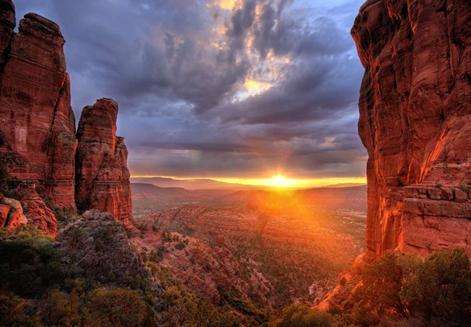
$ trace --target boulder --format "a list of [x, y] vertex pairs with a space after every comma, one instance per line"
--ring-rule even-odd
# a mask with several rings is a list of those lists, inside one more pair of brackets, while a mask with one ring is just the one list
[[25, 215], [24, 215], [22, 206], [20, 202], [14, 199], [7, 198], [0, 194], [0, 228], [4, 228], [9, 232], [13, 231], [19, 227], [26, 225], [28, 221]]

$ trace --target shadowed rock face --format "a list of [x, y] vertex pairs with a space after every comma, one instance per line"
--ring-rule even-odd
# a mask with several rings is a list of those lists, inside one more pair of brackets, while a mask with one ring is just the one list
[[132, 227], [132, 209], [129, 176], [127, 165], [127, 151], [123, 138], [116, 136], [116, 123], [118, 111], [118, 105], [111, 99], [100, 99], [92, 106], [88, 106], [83, 109], [77, 133], [78, 143], [76, 166], [76, 196], [78, 209], [82, 212], [91, 209], [95, 209], [110, 213], [127, 227]]
[[369, 254], [375, 256], [392, 249], [423, 254], [439, 249], [451, 247], [463, 247], [471, 257], [471, 46], [471, 3], [467, 0], [436, 1], [432, 0], [407, 1], [403, 0], [370, 0], [363, 5], [352, 29], [352, 34], [365, 69], [360, 98], [360, 116], [359, 129], [362, 140], [369, 153], [367, 172], [368, 180], [368, 211], [367, 246]]

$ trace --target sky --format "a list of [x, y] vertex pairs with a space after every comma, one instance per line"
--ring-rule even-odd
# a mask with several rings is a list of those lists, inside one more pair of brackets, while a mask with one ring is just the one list
[[133, 176], [209, 177], [235, 181], [254, 180], [280, 174], [294, 179], [315, 180], [345, 180], [362, 179], [365, 173], [366, 154], [357, 133], [359, 87], [363, 72], [349, 30], [363, 0], [80, 0], [16, 0], [17, 20], [28, 12], [36, 12], [58, 23], [66, 40], [65, 50], [72, 83], [72, 101], [77, 120], [83, 107], [102, 97], [114, 98], [120, 105], [118, 132], [125, 137], [129, 152], [128, 161]]

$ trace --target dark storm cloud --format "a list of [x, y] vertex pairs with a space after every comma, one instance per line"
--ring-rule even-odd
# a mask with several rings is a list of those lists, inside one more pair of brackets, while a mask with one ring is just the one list
[[[231, 12], [217, 7], [217, 1], [177, 0], [50, 0], [16, 0], [18, 16], [33, 10], [58, 22], [66, 39], [67, 65], [72, 78], [74, 108], [77, 114], [83, 106], [105, 96], [115, 98], [120, 104], [119, 132], [126, 137], [130, 152], [130, 162], [133, 172], [163, 175], [255, 175], [275, 167], [282, 167], [289, 172], [315, 176], [342, 175], [363, 175], [364, 153], [356, 133], [356, 104], [361, 71], [348, 30], [361, 0], [344, 1], [268, 0], [246, 0]], [[264, 76], [277, 76], [264, 81], [272, 86], [263, 92], [239, 95], [245, 81], [250, 78], [263, 80]]]
[[225, 120], [233, 120], [245, 123], [281, 123], [291, 121], [302, 121], [327, 118], [336, 119], [340, 115], [344, 115], [352, 110], [353, 105], [356, 101], [358, 91], [356, 84], [361, 72], [360, 68], [357, 63], [346, 55], [304, 59], [293, 65], [292, 70], [280, 84], [260, 95], [249, 98], [245, 101], [223, 105], [217, 109]]

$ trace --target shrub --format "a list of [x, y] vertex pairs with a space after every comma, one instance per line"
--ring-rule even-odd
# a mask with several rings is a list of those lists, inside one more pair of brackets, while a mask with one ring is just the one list
[[366, 267], [362, 275], [362, 286], [355, 293], [355, 299], [365, 308], [379, 315], [383, 315], [387, 311], [392, 309], [400, 314], [404, 313], [404, 308], [399, 294], [401, 290], [404, 270], [400, 263], [399, 256], [395, 254], [387, 254], [374, 263]]
[[185, 290], [181, 287], [176, 285], [167, 287], [163, 295], [162, 300], [164, 304], [164, 309], [160, 316], [159, 326], [210, 326], [214, 327], [218, 326], [225, 327], [251, 325], [245, 323], [237, 316], [233, 313], [229, 307], [217, 307], [192, 293]]
[[270, 323], [270, 326], [277, 327], [326, 327], [331, 326], [331, 316], [327, 313], [317, 311], [304, 304], [292, 304], [284, 309], [280, 318]]
[[22, 230], [16, 235], [6, 238], [0, 239], [0, 284], [4, 290], [8, 290], [22, 297], [29, 298], [40, 298], [42, 294], [53, 286], [62, 284], [67, 275], [66, 271], [62, 267], [60, 252], [55, 248], [51, 240], [43, 237], [32, 236], [30, 231]]
[[151, 318], [151, 313], [140, 292], [133, 290], [121, 288], [99, 288], [90, 293], [84, 309], [83, 322], [84, 326], [144, 326]]
[[75, 290], [70, 294], [64, 293], [54, 288], [43, 301], [40, 315], [45, 326], [78, 326], [80, 323], [80, 298]]
[[350, 304], [351, 308], [341, 313], [340, 318], [356, 325], [373, 325], [390, 318], [420, 322], [425, 325], [436, 325], [459, 326], [468, 324], [471, 316], [471, 279], [470, 262], [464, 251], [455, 249], [435, 253], [424, 259], [412, 256], [393, 254], [388, 254], [368, 266], [362, 271], [356, 284]]
[[27, 302], [11, 293], [2, 291], [0, 291], [0, 326], [38, 326], [39, 322], [36, 317], [27, 315], [27, 311], [30, 311]]
[[471, 319], [471, 279], [470, 262], [463, 250], [453, 250], [435, 253], [429, 257], [409, 276], [405, 280], [400, 294], [403, 301], [412, 315], [421, 317], [427, 321], [444, 324], [454, 324], [458, 325], [466, 323], [466, 319]]
[[181, 241], [179, 242], [175, 245], [176, 250], [177, 249], [178, 250], [182, 250], [187, 246], [187, 242]]

